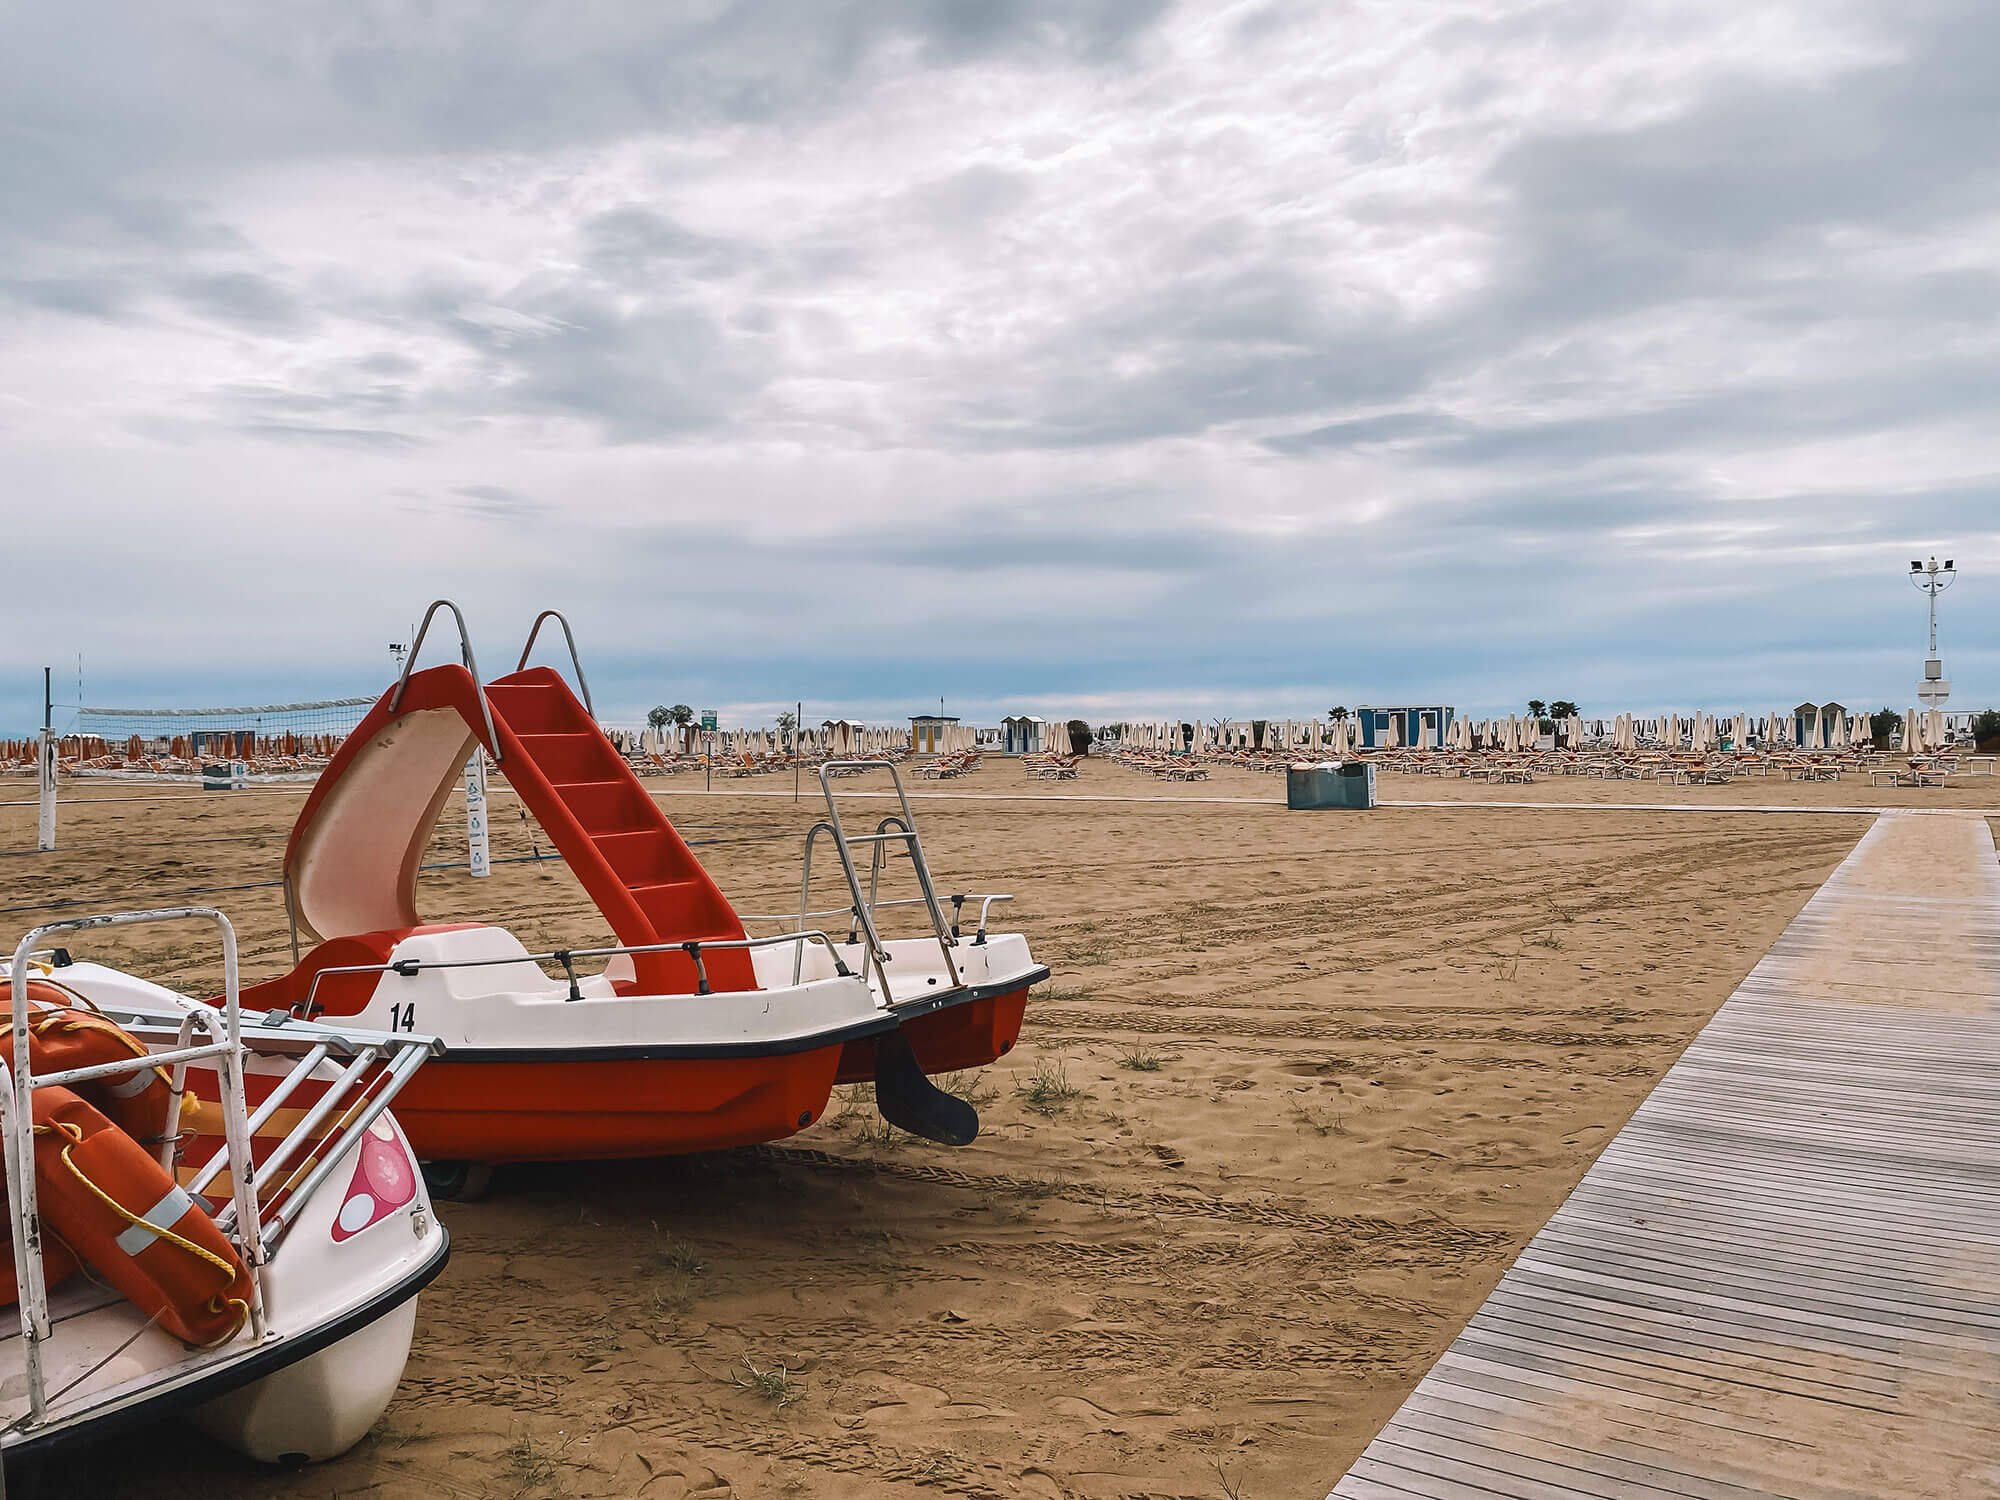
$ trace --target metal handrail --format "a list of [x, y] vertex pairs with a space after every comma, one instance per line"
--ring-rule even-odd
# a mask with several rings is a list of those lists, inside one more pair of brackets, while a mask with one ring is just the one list
[[[913, 824], [891, 813], [880, 820], [874, 836], [858, 836], [850, 841], [850, 847], [864, 842], [872, 844], [870, 874], [867, 900], [870, 913], [878, 909], [880, 879], [890, 852], [890, 842], [900, 841], [904, 843], [904, 852], [908, 856], [917, 839]], [[892, 824], [901, 831], [890, 832]]]
[[[967, 902], [979, 902], [979, 920], [973, 946], [983, 945], [990, 909], [992, 903], [1016, 899], [1011, 893], [966, 893], [944, 897], [957, 911]], [[796, 913], [768, 914], [738, 913], [739, 920], [745, 922], [791, 922], [809, 917], [852, 916], [852, 908], [829, 908]], [[875, 909], [926, 904], [921, 897], [874, 902]], [[955, 919], [952, 926], [954, 936], [962, 936], [961, 923]], [[857, 940], [850, 939], [850, 946]]]
[[[765, 914], [737, 913], [739, 920], [745, 922], [795, 922], [803, 917], [852, 916], [852, 908], [812, 909], [803, 913], [795, 912]], [[942, 898], [949, 902], [959, 903], [977, 901], [989, 903], [995, 901], [1007, 901], [1015, 899], [1012, 894], [985, 894], [968, 893]], [[877, 909], [926, 904], [922, 896], [874, 902]]]
[[426, 1049], [406, 1045], [388, 1066], [383, 1077], [383, 1085], [331, 1146], [322, 1145], [316, 1160], [302, 1181], [289, 1189], [288, 1195], [278, 1208], [267, 1241], [274, 1245], [283, 1238], [300, 1212], [330, 1173], [342, 1164], [349, 1141], [366, 1131], [385, 1113], [405, 1083], [426, 1058]]
[[250, 1271], [250, 1319], [253, 1338], [264, 1337], [263, 1268], [265, 1259], [254, 1208], [253, 1170], [243, 1080], [238, 957], [234, 928], [224, 914], [211, 907], [190, 906], [66, 919], [34, 928], [17, 943], [8, 978], [14, 1040], [11, 1063], [0, 1060], [0, 1140], [13, 1215], [14, 1259], [29, 1401], [29, 1421], [40, 1422], [48, 1406], [39, 1343], [52, 1335], [41, 1250], [41, 1233], [31, 1140], [34, 1089], [84, 1077], [101, 1077], [159, 1066], [160, 1054], [149, 1053], [116, 1063], [64, 1071], [39, 1078], [33, 1074], [29, 1050], [28, 964], [37, 942], [53, 933], [157, 922], [199, 920], [214, 922], [221, 935], [224, 960], [224, 1006], [220, 1017], [206, 1007], [192, 1007], [183, 1021], [183, 1036], [196, 1024], [216, 1038], [212, 1044], [174, 1049], [168, 1058], [180, 1073], [192, 1058], [216, 1057], [226, 1154], [231, 1169], [238, 1220], [237, 1247]]
[[[867, 934], [882, 988], [883, 1004], [892, 1002], [886, 967], [889, 956], [873, 920], [873, 900], [864, 898], [852, 855], [852, 846], [860, 841], [874, 844], [877, 858], [870, 879], [879, 874], [880, 856], [890, 822], [900, 822], [906, 833], [892, 836], [906, 845], [937, 938], [946, 973], [954, 988], [964, 985], [951, 951], [958, 941], [948, 930], [915, 826], [915, 818], [894, 762], [867, 760], [836, 760], [823, 763], [817, 770], [830, 818], [808, 832], [806, 881], [810, 879], [810, 848], [819, 827], [829, 827], [852, 895], [859, 927]], [[873, 836], [850, 841], [845, 834], [830, 777], [836, 774], [854, 774], [884, 769], [889, 772], [901, 813], [884, 818]], [[807, 906], [808, 892], [802, 889], [801, 908]]]
[[[803, 944], [814, 937], [827, 947], [840, 977], [852, 977], [831, 937], [820, 929], [806, 929], [789, 933], [733, 940], [697, 940], [562, 950], [486, 959], [403, 959], [368, 965], [330, 966], [316, 972], [304, 1003], [307, 1020], [311, 1021], [311, 1009], [321, 977], [338, 974], [394, 973], [406, 979], [426, 970], [472, 968], [551, 962], [561, 965], [568, 974], [573, 999], [581, 999], [572, 965], [574, 960], [609, 956], [683, 952], [695, 962], [700, 983], [697, 994], [715, 993], [707, 984], [706, 971], [700, 957], [702, 950], [749, 950], [789, 943]], [[550, 978], [537, 969], [538, 978]]]
[[541, 612], [533, 623], [515, 670], [519, 672], [525, 668], [542, 624], [550, 618], [556, 619], [562, 626], [586, 709], [595, 720], [594, 707], [571, 628], [566, 616], [557, 610], [547, 609]]
[[[849, 945], [854, 944], [857, 936], [856, 924], [865, 924], [869, 942], [863, 964], [864, 972], [872, 963], [885, 1000], [890, 992], [885, 964], [890, 959], [872, 924], [872, 907], [867, 918], [863, 917], [863, 899], [851, 861], [844, 850], [839, 851], [854, 901], [843, 913], [809, 911], [813, 852], [818, 837], [823, 832], [831, 836], [838, 847], [841, 835], [834, 824], [823, 819], [813, 823], [806, 836], [802, 861], [801, 908], [797, 918], [799, 931], [808, 916], [843, 914], [850, 918]], [[795, 954], [793, 984], [799, 983], [802, 977], [803, 951], [802, 947]]]
[[398, 682], [389, 700], [389, 709], [393, 713], [400, 703], [430, 623], [438, 608], [448, 608], [454, 616], [461, 639], [462, 661], [472, 676], [487, 731], [487, 745], [496, 764], [503, 758], [490, 708], [462, 612], [452, 600], [438, 599], [428, 607], [403, 663]]

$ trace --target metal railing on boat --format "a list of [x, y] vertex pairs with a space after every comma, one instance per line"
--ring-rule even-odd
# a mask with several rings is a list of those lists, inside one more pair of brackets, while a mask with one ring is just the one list
[[[45, 1419], [49, 1403], [41, 1346], [53, 1333], [42, 1260], [32, 1135], [34, 1090], [169, 1067], [171, 1096], [160, 1153], [160, 1166], [175, 1178], [181, 1108], [189, 1064], [213, 1061], [223, 1119], [224, 1148], [195, 1174], [185, 1190], [192, 1196], [228, 1167], [233, 1199], [215, 1219], [251, 1274], [248, 1318], [253, 1344], [267, 1337], [264, 1280], [273, 1249], [311, 1193], [386, 1109], [422, 1060], [443, 1048], [433, 1036], [370, 1034], [363, 1038], [313, 1025], [274, 1048], [269, 1023], [258, 1028], [260, 1049], [287, 1051], [300, 1045], [304, 1052], [252, 1118], [247, 1109], [237, 943], [230, 919], [213, 907], [187, 906], [71, 918], [34, 928], [17, 943], [8, 977], [13, 1043], [11, 1060], [0, 1060], [0, 1135], [8, 1193], [28, 1410], [4, 1430], [29, 1428]], [[58, 933], [177, 921], [211, 922], [220, 934], [224, 963], [224, 1000], [221, 1009], [178, 998], [174, 1045], [127, 1059], [36, 1075], [30, 1058], [30, 979], [30, 966], [41, 940]], [[283, 1138], [261, 1165], [270, 1173], [312, 1139], [316, 1164], [303, 1179], [280, 1184], [281, 1203], [266, 1233], [252, 1144], [255, 1131], [337, 1050], [353, 1055], [339, 1098], [364, 1083], [368, 1103], [357, 1113], [351, 1111], [324, 1138], [313, 1139], [332, 1113], [325, 1096]], [[189, 1364], [220, 1363], [236, 1356], [236, 1341], [190, 1358]], [[133, 1018], [140, 1030], [165, 1031], [159, 1022]], [[385, 1065], [371, 1078], [363, 1075], [378, 1060]], [[197, 1029], [214, 1039], [194, 1045]], [[59, 1398], [98, 1367], [55, 1394]]]
[[697, 971], [697, 995], [713, 994], [701, 953], [714, 950], [751, 950], [787, 944], [804, 945], [816, 939], [828, 949], [838, 977], [852, 977], [831, 936], [816, 928], [755, 938], [702, 940], [565, 949], [481, 959], [396, 959], [377, 964], [329, 966], [316, 972], [303, 1005], [304, 1018], [311, 1019], [320, 979], [330, 975], [393, 973], [406, 978], [431, 970], [482, 968], [526, 964], [533, 965], [538, 978], [550, 978], [538, 966], [544, 962], [560, 965], [570, 986], [569, 1001], [583, 1000], [575, 960], [626, 955], [681, 952], [690, 957]]
[[[852, 897], [850, 942], [866, 934], [868, 962], [873, 966], [880, 989], [880, 1004], [894, 1003], [887, 968], [891, 956], [881, 938], [873, 913], [880, 907], [892, 904], [879, 902], [879, 883], [888, 846], [901, 843], [912, 863], [921, 896], [897, 904], [922, 904], [929, 915], [951, 989], [963, 988], [964, 982], [951, 951], [959, 941], [956, 924], [946, 924], [899, 772], [892, 762], [848, 759], [826, 761], [816, 768], [829, 816], [815, 823], [806, 834], [801, 882], [800, 925], [809, 911], [813, 850], [820, 833], [830, 835]], [[831, 778], [887, 770], [901, 812], [882, 818], [873, 834], [849, 836], [845, 831]], [[871, 847], [869, 890], [864, 896], [853, 850], [864, 845]], [[803, 953], [795, 958], [794, 983], [798, 982]]]

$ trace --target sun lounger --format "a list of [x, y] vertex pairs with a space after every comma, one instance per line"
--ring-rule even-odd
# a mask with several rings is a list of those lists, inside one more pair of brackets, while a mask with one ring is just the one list
[[1882, 785], [1884, 777], [1888, 778], [1888, 784], [1894, 787], [1920, 787], [1944, 785], [1950, 773], [1925, 767], [1878, 767], [1870, 769], [1871, 785]]

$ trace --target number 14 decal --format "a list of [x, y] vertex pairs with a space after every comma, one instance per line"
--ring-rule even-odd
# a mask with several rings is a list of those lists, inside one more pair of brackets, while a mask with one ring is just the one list
[[415, 1013], [414, 1002], [406, 1004], [391, 1004], [391, 1031], [413, 1032], [415, 1028]]

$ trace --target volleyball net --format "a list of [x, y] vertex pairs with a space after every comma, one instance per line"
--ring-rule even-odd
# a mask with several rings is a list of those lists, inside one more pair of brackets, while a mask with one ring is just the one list
[[[121, 708], [86, 706], [76, 709], [72, 728], [58, 737], [56, 758], [58, 775], [207, 784], [313, 780], [376, 700], [359, 697], [298, 703], [214, 708]], [[33, 756], [32, 743], [18, 748]]]

